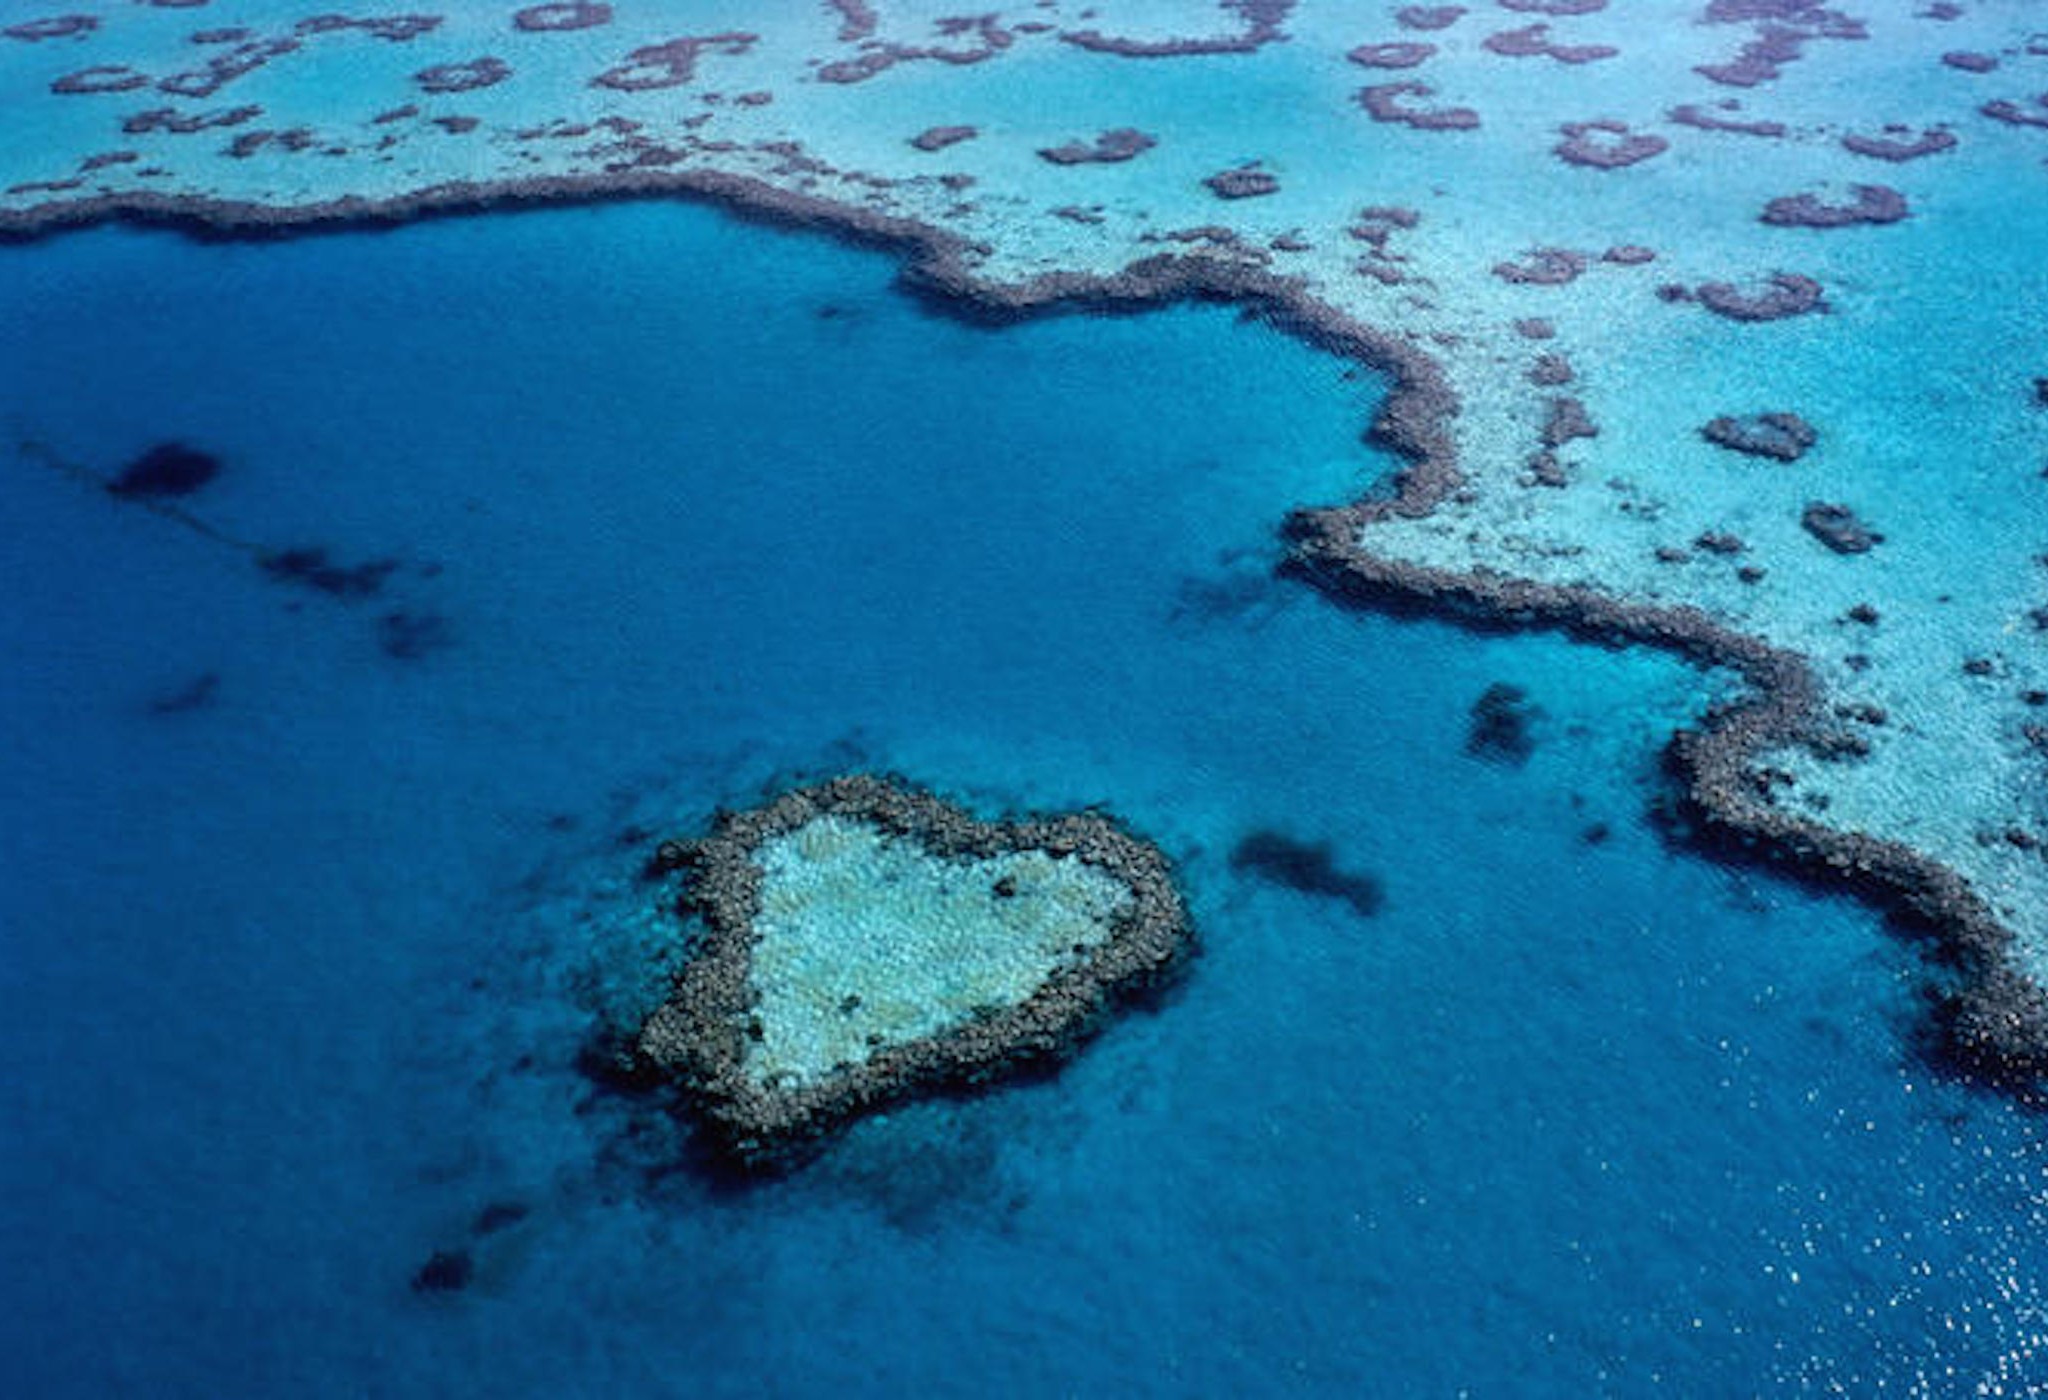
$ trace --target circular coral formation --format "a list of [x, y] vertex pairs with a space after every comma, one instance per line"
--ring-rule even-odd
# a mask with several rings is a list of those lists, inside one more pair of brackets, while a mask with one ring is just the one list
[[562, 3], [535, 5], [520, 10], [512, 17], [515, 28], [523, 32], [556, 32], [580, 30], [609, 24], [613, 16], [612, 6], [580, 0], [578, 3]]
[[1882, 224], [1898, 222], [1908, 217], [1910, 210], [1905, 196], [1897, 189], [1881, 185], [1859, 184], [1852, 188], [1854, 199], [1847, 203], [1829, 203], [1812, 194], [1778, 197], [1769, 201], [1760, 217], [1762, 222], [1776, 226], [1830, 229], [1865, 223]]
[[[1294, 0], [1226, 0], [1223, 9], [1234, 11], [1246, 24], [1240, 32], [1226, 35], [1196, 37], [1177, 35], [1161, 39], [1138, 39], [1107, 34], [1096, 28], [1061, 31], [1060, 40], [1092, 52], [1145, 59], [1252, 53], [1286, 37], [1281, 25], [1294, 6]], [[1093, 10], [1084, 12], [1083, 18], [1093, 18]]]
[[1437, 31], [1448, 28], [1466, 13], [1465, 7], [1455, 5], [1431, 6], [1411, 5], [1396, 11], [1395, 19], [1404, 28], [1422, 31]]
[[408, 42], [438, 29], [443, 24], [443, 16], [423, 14], [401, 14], [364, 18], [357, 18], [336, 14], [321, 14], [300, 21], [294, 27], [298, 33], [305, 35], [352, 31], [360, 31], [380, 40], [397, 43]]
[[1952, 150], [1959, 143], [1953, 133], [1944, 128], [1936, 127], [1912, 135], [1909, 128], [1888, 125], [1879, 136], [1868, 136], [1858, 133], [1847, 134], [1840, 139], [1843, 147], [1853, 153], [1894, 163], [1899, 163]]
[[1553, 149], [1560, 158], [1571, 164], [1606, 170], [1623, 168], [1657, 156], [1668, 149], [1669, 141], [1658, 135], [1632, 133], [1626, 123], [1611, 118], [1565, 124], [1561, 129], [1564, 139]]
[[97, 29], [99, 22], [94, 16], [73, 14], [23, 22], [0, 29], [0, 36], [29, 42], [68, 37], [82, 37]]
[[644, 92], [680, 86], [693, 80], [699, 55], [707, 50], [730, 55], [744, 54], [757, 42], [758, 36], [750, 32], [731, 31], [707, 36], [688, 36], [635, 49], [627, 56], [627, 60], [592, 79], [592, 85], [624, 92]]
[[146, 86], [150, 80], [146, 75], [124, 66], [116, 65], [95, 65], [55, 79], [49, 84], [51, 93], [62, 95], [86, 95], [127, 92]]
[[1767, 322], [1827, 309], [1821, 285], [1813, 279], [1800, 274], [1777, 272], [1768, 279], [1763, 290], [1751, 294], [1729, 282], [1702, 283], [1691, 294], [1708, 310], [1730, 319], [1748, 322]]
[[512, 76], [511, 66], [497, 57], [486, 56], [474, 60], [436, 65], [420, 71], [413, 76], [414, 82], [425, 92], [438, 95], [461, 93], [494, 86]]
[[124, 133], [137, 135], [160, 131], [178, 135], [188, 135], [201, 131], [242, 124], [263, 115], [263, 108], [253, 104], [188, 114], [169, 107], [147, 109], [124, 118], [121, 125]]
[[1415, 80], [1367, 86], [1359, 91], [1358, 100], [1375, 121], [1407, 125], [1420, 131], [1475, 130], [1480, 126], [1479, 113], [1468, 107], [1425, 108], [1408, 105], [1409, 98], [1426, 99], [1435, 96], [1435, 88]]
[[1575, 66], [1619, 56], [1620, 50], [1610, 45], [1599, 44], [1581, 45], [1561, 44], [1550, 38], [1548, 24], [1538, 22], [1521, 28], [1497, 32], [1483, 41], [1482, 46], [1488, 51], [1504, 57], [1548, 57], [1558, 62]]
[[657, 1070], [675, 1076], [720, 1153], [744, 1168], [785, 1167], [859, 1116], [916, 1095], [994, 1080], [1027, 1065], [1070, 1055], [1116, 1004], [1160, 983], [1192, 949], [1192, 930], [1162, 853], [1103, 817], [1091, 814], [986, 823], [922, 790], [883, 777], [852, 775], [786, 794], [763, 807], [722, 816], [709, 836], [672, 852], [667, 865], [685, 871], [687, 906], [706, 927], [698, 949], [640, 1035], [638, 1054]]
[[1418, 66], [1438, 52], [1436, 45], [1427, 42], [1395, 41], [1361, 45], [1349, 51], [1346, 56], [1349, 61], [1362, 66], [1383, 69], [1404, 69]]

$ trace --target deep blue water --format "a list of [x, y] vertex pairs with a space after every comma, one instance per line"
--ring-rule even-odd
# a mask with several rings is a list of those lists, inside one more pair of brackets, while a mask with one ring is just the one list
[[[1927, 1071], [1911, 1054], [1918, 965], [1865, 909], [1663, 849], [1645, 822], [1659, 742], [1701, 702], [1705, 680], [1663, 659], [1344, 613], [1269, 573], [1284, 509], [1355, 493], [1387, 468], [1357, 441], [1378, 386], [1219, 307], [978, 330], [896, 295], [889, 258], [654, 204], [502, 217], [252, 247], [108, 230], [0, 252], [0, 501], [0, 744], [0, 1256], [8, 1260], [0, 1390], [20, 1395], [1723, 1393], [2040, 1382], [2042, 1125]], [[1104, 803], [1159, 840], [1180, 865], [1206, 949], [1176, 997], [1119, 1025], [1055, 1080], [870, 1123], [792, 1179], [733, 1194], [679, 1172], [661, 1120], [576, 1076], [594, 986], [646, 984], [617, 930], [641, 909], [620, 829], [687, 824], [782, 782], [851, 765], [890, 767], [984, 809]], [[24, 437], [101, 474], [166, 438], [218, 451], [226, 470], [185, 505], [213, 534], [97, 491], [14, 447]], [[1261, 827], [1319, 842], [1387, 887], [1376, 917], [1232, 870], [1232, 845]], [[1538, 711], [1525, 764], [1468, 756], [1469, 706], [1494, 681], [1522, 686]], [[375, 597], [341, 599], [264, 575], [256, 551], [319, 546], [339, 565], [398, 560]], [[423, 1296], [409, 1282], [436, 1248], [474, 1255], [467, 1289]], [[487, 1205], [527, 1214], [479, 1234]]]

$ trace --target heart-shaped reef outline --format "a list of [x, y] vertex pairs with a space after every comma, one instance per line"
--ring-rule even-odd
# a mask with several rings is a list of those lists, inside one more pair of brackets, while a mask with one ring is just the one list
[[[636, 1046], [641, 1060], [677, 1084], [720, 1158], [749, 1171], [785, 1169], [859, 1117], [912, 1098], [986, 1085], [1066, 1059], [1121, 1007], [1163, 986], [1194, 951], [1194, 932], [1163, 852], [1095, 812], [986, 821], [897, 778], [854, 773], [785, 793], [761, 807], [719, 815], [701, 840], [664, 843], [660, 863], [686, 877], [679, 912], [701, 921], [703, 932], [665, 1002], [645, 1021]], [[928, 995], [868, 982], [849, 994], [846, 979], [876, 972], [878, 942]], [[1008, 999], [979, 999], [1008, 977]], [[784, 980], [763, 986], [764, 960]], [[835, 1029], [835, 1012], [855, 1034]]]

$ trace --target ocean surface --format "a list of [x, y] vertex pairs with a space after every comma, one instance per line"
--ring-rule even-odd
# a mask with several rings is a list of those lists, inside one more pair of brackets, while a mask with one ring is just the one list
[[[1273, 572], [1287, 508], [1351, 498], [1391, 469], [1359, 439], [1384, 386], [1219, 306], [978, 328], [898, 292], [890, 257], [652, 201], [240, 245], [109, 228], [0, 251], [0, 842], [0, 1393], [23, 1396], [2040, 1394], [2048, 1384], [2046, 1124], [2002, 1097], [1943, 1078], [1917, 1052], [1927, 968], [1859, 904], [1669, 848], [1651, 826], [1661, 744], [1716, 684], [1666, 658], [1344, 611]], [[1104, 805], [1161, 844], [1179, 868], [1204, 947], [1181, 986], [1045, 1080], [864, 1123], [809, 1168], [745, 1189], [705, 1179], [659, 1108], [591, 1081], [576, 1064], [594, 1030], [660, 994], [661, 918], [633, 873], [653, 840], [806, 778], [855, 768], [895, 771], [983, 812]], [[1254, 832], [1328, 844], [1339, 868], [1383, 882], [1380, 908], [1300, 892], [1229, 859]], [[167, 511], [98, 488], [150, 445], [175, 439], [221, 456], [221, 476]], [[1521, 689], [1530, 752], [1472, 751], [1473, 705], [1497, 683]], [[420, 1287], [436, 1254], [471, 1261], [462, 1288]]]

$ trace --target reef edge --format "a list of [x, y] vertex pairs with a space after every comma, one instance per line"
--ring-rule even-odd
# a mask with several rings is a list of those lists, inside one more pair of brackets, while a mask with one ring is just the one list
[[1134, 310], [1192, 299], [1239, 304], [1274, 328], [1387, 376], [1392, 384], [1368, 436], [1404, 461], [1389, 489], [1343, 506], [1298, 509], [1287, 518], [1290, 552], [1282, 571], [1315, 585], [1340, 604], [1425, 613], [1477, 626], [1556, 631], [1604, 644], [1654, 646], [1702, 667], [1730, 667], [1751, 687], [1748, 696], [1715, 707], [1674, 736], [1667, 752], [1697, 844], [1714, 853], [1763, 861], [1815, 878], [1925, 929], [1959, 976], [1937, 1001], [1934, 1045], [1959, 1071], [2031, 1099], [2048, 1073], [2048, 992], [2016, 962], [2017, 937], [1958, 872], [1907, 845], [1825, 826], [1773, 807], [1757, 791], [1746, 762], [1766, 749], [1815, 740], [1828, 729], [1821, 685], [1804, 656], [1727, 627], [1696, 607], [1636, 604], [1588, 587], [1545, 584], [1484, 568], [1462, 573], [1376, 555], [1363, 542], [1377, 520], [1427, 517], [1464, 482], [1450, 428], [1460, 406], [1436, 358], [1408, 339], [1370, 327], [1315, 296], [1304, 281], [1213, 252], [1154, 253], [1109, 274], [1056, 270], [1009, 283], [982, 278], [970, 262], [988, 248], [919, 220], [791, 190], [729, 171], [634, 168], [617, 172], [439, 183], [380, 200], [355, 195], [288, 206], [147, 191], [52, 201], [0, 213], [0, 241], [22, 242], [109, 223], [168, 228], [200, 239], [244, 240], [392, 227], [426, 218], [593, 202], [677, 198], [712, 203], [742, 218], [818, 232], [899, 255], [905, 287], [961, 315], [999, 322], [1064, 311]]

